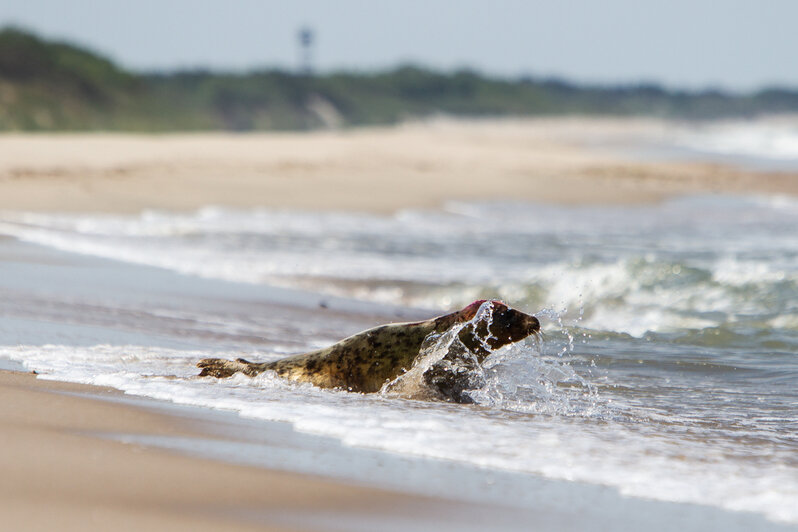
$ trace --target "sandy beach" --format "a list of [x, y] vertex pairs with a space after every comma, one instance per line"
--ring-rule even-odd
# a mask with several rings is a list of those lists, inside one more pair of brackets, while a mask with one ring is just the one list
[[788, 172], [754, 172], [714, 163], [639, 161], [596, 144], [614, 140], [656, 138], [666, 126], [652, 120], [574, 119], [485, 122], [441, 121], [381, 129], [362, 129], [332, 132], [255, 134], [187, 134], [146, 136], [118, 134], [7, 134], [0, 137], [0, 210], [136, 212], [145, 209], [189, 210], [211, 205], [389, 212], [409, 207], [436, 207], [446, 200], [525, 200], [562, 203], [629, 203], [654, 201], [674, 195], [708, 192], [798, 194], [798, 177]]
[[290, 516], [318, 511], [347, 512], [390, 512], [402, 507], [407, 511], [415, 511], [412, 504], [424, 502], [418, 498], [348, 486], [312, 478], [235, 466], [207, 460], [194, 459], [144, 447], [97, 439], [96, 434], [113, 432], [195, 436], [201, 433], [180, 419], [74, 395], [87, 394], [98, 396], [118, 393], [113, 390], [37, 380], [31, 375], [0, 371], [0, 400], [4, 406], [0, 412], [3, 480], [0, 484], [3, 527], [9, 530], [261, 530], [294, 530], [302, 527], [276, 524], [290, 520]]
[[[407, 208], [434, 208], [449, 200], [522, 200], [564, 204], [640, 204], [680, 195], [713, 192], [798, 195], [798, 173], [759, 172], [706, 162], [646, 162], [594, 144], [595, 139], [615, 139], [659, 134], [657, 122], [567, 119], [512, 122], [434, 122], [393, 128], [300, 134], [211, 134], [151, 136], [96, 134], [0, 135], [0, 211], [139, 213], [142, 209], [193, 210], [210, 205], [388, 213]], [[9, 365], [0, 372], [0, 518], [8, 530], [371, 530], [480, 529], [500, 522], [503, 529], [586, 530], [591, 521], [615, 529], [623, 516], [626, 529], [668, 527], [677, 521], [662, 521], [663, 515], [683, 515], [680, 529], [700, 530], [709, 523], [729, 529], [782, 529], [758, 516], [636, 500], [587, 490], [595, 503], [569, 514], [566, 503], [549, 500], [540, 508], [509, 511], [492, 501], [477, 506], [452, 496], [430, 497], [323, 477], [244, 466], [126, 441], [118, 435], [192, 439], [219, 438], [233, 442], [246, 439], [229, 433], [220, 438], [218, 425], [123, 401], [123, 393], [109, 388], [45, 381]], [[222, 319], [263, 315], [274, 321], [278, 337], [296, 336], [295, 323], [310, 316], [315, 322], [307, 337], [337, 337], [383, 322], [427, 317], [430, 311], [403, 309], [302, 292], [206, 280], [48, 250], [0, 236], [0, 336], [6, 345], [117, 343], [190, 347], [203, 340], [223, 346], [232, 341], [258, 348], [269, 339], [243, 337], [224, 330], [206, 331], [177, 312], [186, 308], [205, 310]], [[624, 510], [601, 513], [602, 496]], [[167, 317], [143, 316], [154, 307]]]

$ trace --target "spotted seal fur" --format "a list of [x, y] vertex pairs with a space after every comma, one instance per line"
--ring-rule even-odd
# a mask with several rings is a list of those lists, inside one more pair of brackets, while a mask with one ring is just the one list
[[[327, 348], [266, 363], [254, 363], [240, 358], [236, 361], [214, 358], [201, 360], [197, 365], [201, 369], [200, 376], [227, 377], [240, 372], [252, 377], [266, 371], [274, 371], [281, 377], [291, 380], [311, 383], [322, 388], [335, 388], [364, 393], [376, 392], [412, 367], [422, 349], [425, 339], [436, 333], [443, 333], [459, 323], [468, 323], [458, 333], [459, 343], [436, 364], [427, 369], [423, 374], [424, 383], [435, 391], [438, 398], [458, 402], [469, 402], [463, 391], [469, 387], [463, 370], [480, 363], [494, 350], [511, 343], [517, 342], [540, 331], [539, 321], [535, 317], [511, 308], [499, 301], [479, 300], [456, 312], [421, 322], [383, 325], [351, 336]], [[489, 319], [473, 320], [485, 302], [484, 312], [490, 312]], [[449, 371], [455, 364], [460, 371]]]

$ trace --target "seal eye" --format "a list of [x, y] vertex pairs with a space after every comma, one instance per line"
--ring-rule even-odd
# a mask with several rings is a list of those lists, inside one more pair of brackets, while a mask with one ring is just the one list
[[505, 309], [496, 314], [496, 317], [504, 323], [508, 321], [509, 313], [510, 315], [510, 311], [509, 309]]

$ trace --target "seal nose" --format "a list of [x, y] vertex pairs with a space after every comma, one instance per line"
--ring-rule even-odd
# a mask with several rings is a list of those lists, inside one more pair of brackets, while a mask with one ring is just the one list
[[526, 329], [529, 334], [533, 334], [539, 332], [540, 328], [540, 324], [538, 319], [534, 316], [530, 315], [526, 319]]

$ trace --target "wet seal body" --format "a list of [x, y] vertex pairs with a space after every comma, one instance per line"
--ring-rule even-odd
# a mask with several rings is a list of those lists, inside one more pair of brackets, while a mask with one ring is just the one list
[[[459, 349], [454, 349], [439, 363], [431, 367], [424, 375], [425, 382], [437, 391], [440, 399], [458, 402], [468, 402], [462, 393], [467, 384], [457, 372], [445, 371], [454, 362], [461, 361], [467, 365], [480, 363], [494, 350], [508, 344], [520, 341], [530, 335], [539, 333], [540, 325], [535, 317], [511, 308], [500, 301], [475, 301], [458, 312], [419, 322], [384, 325], [351, 336], [327, 348], [266, 363], [255, 363], [244, 360], [204, 359], [199, 362], [200, 376], [227, 377], [239, 372], [252, 376], [267, 371], [275, 371], [281, 378], [310, 383], [323, 388], [338, 388], [355, 392], [370, 393], [379, 391], [383, 386], [411, 368], [419, 355], [426, 338], [435, 333], [443, 333], [458, 324], [469, 323], [459, 331]], [[473, 320], [481, 308], [490, 314], [487, 319]]]

